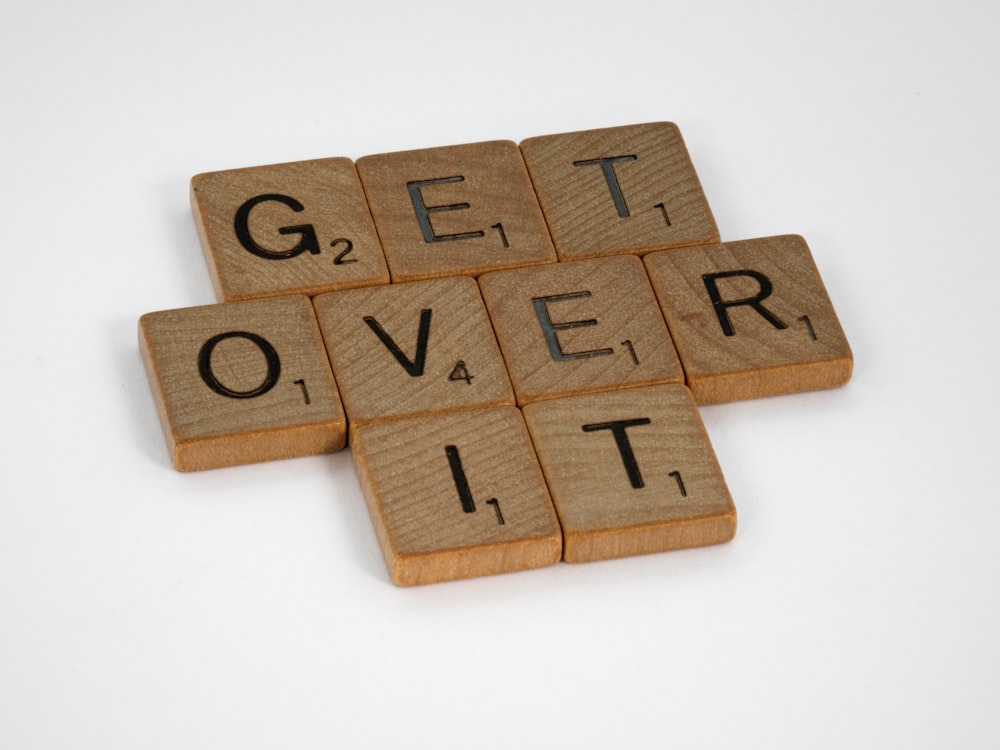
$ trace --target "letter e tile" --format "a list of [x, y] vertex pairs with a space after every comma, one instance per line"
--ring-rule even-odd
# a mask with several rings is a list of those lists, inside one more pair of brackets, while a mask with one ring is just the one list
[[630, 255], [495, 272], [481, 276], [479, 282], [508, 368], [519, 406], [533, 401], [581, 393], [666, 382], [683, 383], [683, 373], [668, 332], [640, 259]]
[[357, 166], [373, 215], [394, 282], [414, 280], [452, 275], [477, 275], [486, 271], [557, 261], [553, 246], [519, 149], [512, 141], [496, 141], [367, 156], [358, 159]]
[[663, 385], [545, 401], [527, 405], [523, 411], [563, 529], [565, 561], [584, 562], [729, 542], [735, 532], [737, 514], [698, 411], [686, 387], [679, 385]]
[[647, 255], [645, 261], [695, 399], [700, 405], [842, 386], [850, 379], [854, 362], [851, 351], [805, 240], [795, 234], [672, 250]]
[[562, 543], [559, 525], [520, 411], [510, 406], [425, 417], [412, 418], [353, 427], [351, 449], [358, 475], [392, 581], [401, 587], [550, 566], [560, 560]]
[[345, 446], [347, 424], [310, 301], [305, 295], [212, 305], [148, 313], [139, 319], [139, 344], [173, 462], [180, 471], [198, 470], [336, 451]]

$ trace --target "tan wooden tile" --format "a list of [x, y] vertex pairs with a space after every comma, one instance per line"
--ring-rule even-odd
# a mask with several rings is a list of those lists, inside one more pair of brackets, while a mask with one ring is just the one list
[[519, 404], [573, 394], [665, 382], [683, 383], [683, 373], [640, 259], [633, 256], [621, 256], [484, 274], [479, 281], [507, 365]]
[[139, 320], [139, 344], [174, 465], [180, 470], [189, 471], [335, 451], [345, 446], [346, 421], [310, 302], [305, 295], [213, 305], [148, 313]]
[[331, 158], [199, 174], [191, 180], [191, 201], [199, 234], [219, 300], [226, 301], [300, 293], [312, 295], [325, 291], [389, 282], [388, 270], [354, 165], [348, 158]]
[[520, 144], [561, 261], [624, 253], [640, 254], [657, 249], [702, 244], [719, 241], [719, 231], [680, 133], [673, 123], [659, 122], [528, 138]]
[[475, 280], [468, 277], [453, 277], [328, 293], [314, 298], [316, 311], [349, 419], [352, 424], [479, 406], [514, 404], [511, 385]]
[[561, 557], [561, 532], [520, 411], [511, 406], [363, 425], [353, 430], [352, 456], [392, 581], [401, 587], [508, 572], [555, 564]]
[[584, 562], [728, 542], [735, 534], [736, 516], [734, 505], [697, 409], [688, 390], [680, 384], [640, 388], [546, 401], [527, 405], [523, 411], [561, 523], [564, 539], [564, 559], [570, 562]]
[[356, 162], [380, 236], [394, 282], [459, 274], [476, 275], [485, 271], [556, 261], [556, 256], [517, 144], [507, 140], [365, 156]]
[[686, 373], [687, 382], [698, 403], [707, 404], [841, 386], [850, 379], [853, 365], [852, 353], [804, 238], [787, 235], [653, 253], [644, 259]]

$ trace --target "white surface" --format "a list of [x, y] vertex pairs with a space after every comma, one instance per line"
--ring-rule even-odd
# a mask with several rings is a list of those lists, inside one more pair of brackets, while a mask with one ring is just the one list
[[[988, 2], [613, 2], [404, 3], [282, 2], [59, 3], [41, 1], [5, 7], [0, 28], [0, 199], [3, 366], [0, 376], [0, 746], [5, 748], [536, 747], [988, 748], [1000, 741], [992, 713], [1000, 697], [1000, 636], [997, 461], [996, 318], [1000, 5]], [[808, 239], [856, 356], [855, 380], [841, 390], [706, 408], [703, 413], [741, 517], [737, 538], [727, 546], [403, 590], [389, 584], [348, 454], [187, 475], [171, 470], [135, 342], [136, 321], [143, 312], [215, 301], [188, 208], [188, 180], [196, 172], [328, 156], [347, 156], [667, 119], [680, 124], [725, 240], [796, 231]]]

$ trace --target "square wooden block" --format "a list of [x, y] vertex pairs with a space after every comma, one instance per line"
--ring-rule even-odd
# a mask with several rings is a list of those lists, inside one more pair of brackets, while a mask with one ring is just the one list
[[388, 270], [353, 162], [346, 158], [332, 158], [199, 174], [191, 180], [191, 200], [195, 219], [215, 289], [220, 300], [229, 301], [297, 293], [313, 295], [324, 291], [389, 282]]
[[345, 447], [346, 421], [309, 298], [298, 296], [196, 307], [149, 313], [139, 320], [139, 344], [174, 465], [182, 472], [335, 451]]
[[401, 587], [522, 570], [554, 564], [560, 560], [562, 542], [559, 524], [520, 412], [512, 406], [358, 426], [352, 437], [352, 456], [392, 581]]
[[835, 387], [847, 383], [852, 374], [853, 356], [805, 240], [794, 234], [701, 247], [672, 250], [645, 256], [647, 266], [696, 402], [703, 404], [753, 398]]
[[664, 385], [540, 402], [524, 407], [524, 414], [563, 529], [565, 561], [583, 562], [723, 543], [733, 538], [736, 526], [735, 508], [708, 437], [690, 393], [684, 386]]
[[622, 256], [484, 274], [479, 281], [507, 365], [519, 404], [566, 395], [658, 383], [683, 383], [683, 372], [640, 259], [633, 256]]
[[328, 293], [314, 298], [317, 315], [349, 419], [353, 427], [360, 423], [480, 406], [513, 405], [514, 399], [509, 378], [474, 278], [454, 277]]
[[556, 261], [556, 255], [517, 144], [506, 140], [367, 156], [356, 162], [394, 282], [461, 274], [474, 275], [487, 271]]
[[624, 253], [641, 254], [652, 250], [716, 242], [720, 239], [717, 227], [677, 125], [667, 121], [528, 138], [520, 145], [561, 261]]

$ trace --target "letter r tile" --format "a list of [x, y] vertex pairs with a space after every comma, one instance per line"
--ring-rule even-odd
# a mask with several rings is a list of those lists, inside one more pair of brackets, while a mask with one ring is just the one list
[[627, 253], [642, 254], [653, 250], [717, 242], [720, 234], [677, 125], [668, 121], [535, 137], [522, 142], [520, 146], [561, 261]]
[[527, 405], [523, 411], [559, 517], [564, 537], [564, 559], [569, 562], [584, 562], [728, 542], [735, 535], [736, 511], [709, 439], [688, 389], [681, 385], [663, 385], [544, 401]]
[[500, 407], [362, 425], [352, 429], [352, 453], [363, 492], [392, 581], [397, 585], [408, 586], [522, 570], [555, 564], [560, 559], [562, 542], [558, 521], [521, 414], [515, 407]]
[[191, 180], [191, 203], [208, 266], [220, 302], [290, 294], [313, 294], [339, 289], [389, 282], [389, 273], [354, 164], [348, 158], [331, 158], [199, 174]]
[[360, 423], [468, 408], [515, 404], [509, 378], [475, 279], [461, 276], [332, 292], [315, 297], [314, 306], [352, 428]]
[[305, 295], [220, 304], [148, 313], [139, 321], [139, 345], [175, 468], [183, 471], [198, 470], [336, 451], [345, 446], [347, 424], [310, 301]]
[[478, 279], [512, 380], [519, 406], [541, 399], [657, 383], [683, 383], [683, 372], [639, 257], [622, 256], [489, 273]]
[[356, 164], [369, 202], [394, 282], [454, 275], [477, 275], [485, 271], [552, 262], [557, 259], [518, 146], [509, 140], [364, 156]]
[[841, 386], [850, 380], [853, 363], [852, 353], [805, 240], [795, 234], [653, 253], [644, 258], [696, 402], [704, 404], [777, 395]]

